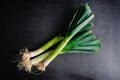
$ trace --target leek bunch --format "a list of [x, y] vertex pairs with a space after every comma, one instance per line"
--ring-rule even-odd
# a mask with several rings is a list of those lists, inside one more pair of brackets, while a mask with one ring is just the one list
[[[91, 10], [87, 3], [85, 4], [76, 11], [72, 19], [69, 24], [68, 29], [68, 30], [64, 36], [63, 35], [59, 35], [55, 37], [49, 41], [44, 45], [38, 49], [33, 51], [29, 51], [28, 49], [22, 49], [24, 50], [20, 51], [19, 58], [20, 56], [17, 67], [20, 69], [18, 70], [25, 70], [27, 72], [32, 72], [33, 66], [36, 70], [41, 71], [45, 71], [45, 69], [54, 58], [56, 58], [57, 55], [62, 54], [79, 53], [98, 53], [100, 48], [100, 41], [96, 38], [95, 33], [94, 35], [91, 29], [90, 31], [91, 27], [92, 29], [93, 23], [89, 22], [94, 18], [94, 15]], [[47, 50], [55, 44], [58, 43], [59, 41], [59, 43], [55, 49], [51, 50], [46, 52], [46, 49]]]

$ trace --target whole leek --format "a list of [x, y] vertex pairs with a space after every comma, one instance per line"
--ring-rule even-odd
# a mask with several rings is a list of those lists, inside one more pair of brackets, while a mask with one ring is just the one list
[[[94, 24], [90, 22], [94, 17], [94, 15], [88, 5], [89, 4], [85, 4], [85, 5], [78, 9], [74, 15], [73, 18], [70, 23], [68, 27], [68, 31], [63, 35], [65, 36], [59, 35], [54, 38], [38, 49], [34, 51], [29, 52], [27, 49], [25, 49], [21, 52], [19, 53], [21, 54], [20, 59], [18, 63], [18, 67], [20, 70], [23, 69], [28, 72], [31, 72], [33, 66], [37, 68], [37, 70], [45, 71], [46, 66], [48, 66], [51, 61], [59, 54], [74, 53], [94, 53], [99, 52], [100, 46], [100, 42], [96, 37], [91, 30], [90, 30], [93, 25]], [[58, 42], [60, 42], [58, 46], [54, 49], [47, 52], [45, 52], [46, 50]]]

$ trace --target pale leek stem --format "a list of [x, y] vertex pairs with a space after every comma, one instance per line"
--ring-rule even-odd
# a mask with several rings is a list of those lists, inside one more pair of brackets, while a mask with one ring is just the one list
[[72, 37], [66, 37], [60, 44], [54, 51], [51, 55], [50, 53], [50, 57], [49, 55], [43, 62], [44, 66], [46, 66], [59, 54], [69, 41]]
[[46, 43], [46, 44], [34, 51], [31, 51], [30, 53], [30, 57], [34, 57], [40, 54], [45, 51], [52, 46], [63, 39], [63, 37], [59, 35], [60, 36], [57, 36], [52, 39]]
[[51, 52], [52, 54], [53, 50], [51, 50], [49, 51], [44, 53], [32, 59], [31, 60], [32, 65], [33, 64], [38, 63], [45, 59], [46, 57], [50, 55]]

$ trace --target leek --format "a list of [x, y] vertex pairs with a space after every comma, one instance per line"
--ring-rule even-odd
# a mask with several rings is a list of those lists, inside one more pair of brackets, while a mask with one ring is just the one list
[[[91, 27], [92, 29], [93, 23], [89, 22], [94, 18], [94, 15], [91, 10], [87, 3], [85, 5], [78, 9], [74, 15], [73, 18], [69, 24], [68, 29], [68, 30], [64, 36], [60, 35], [59, 35], [55, 37], [49, 41], [44, 45], [38, 49], [34, 51], [28, 51], [28, 49], [25, 49], [20, 52], [20, 59], [19, 59], [17, 67], [21, 70], [23, 69], [28, 72], [31, 72], [33, 66], [37, 68], [37, 70], [45, 71], [45, 69], [54, 58], [56, 58], [57, 55], [61, 54], [78, 53], [98, 53], [101, 46], [100, 44], [100, 40], [97, 39], [95, 35], [95, 33], [94, 35], [91, 29], [90, 31]], [[57, 43], [60, 42], [55, 49], [45, 52], [47, 50], [55, 44]]]

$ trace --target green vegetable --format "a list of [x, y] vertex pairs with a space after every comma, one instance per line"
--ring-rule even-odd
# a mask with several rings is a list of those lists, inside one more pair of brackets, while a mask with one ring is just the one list
[[[94, 24], [90, 22], [94, 17], [94, 15], [88, 5], [89, 4], [85, 4], [85, 5], [79, 8], [74, 15], [72, 20], [71, 21], [68, 27], [68, 30], [64, 36], [61, 35], [57, 36], [38, 49], [30, 52], [26, 49], [21, 52], [20, 51], [21, 57], [18, 63], [18, 67], [20, 70], [23, 69], [26, 71], [31, 72], [31, 70], [33, 66], [37, 68], [36, 69], [43, 71], [45, 71], [46, 66], [48, 66], [51, 61], [58, 55], [60, 54], [75, 53], [98, 53], [100, 48], [101, 47], [100, 42], [93, 33], [90, 29], [91, 29], [93, 25]], [[58, 42], [60, 42], [57, 47], [53, 50], [46, 52], [45, 51], [52, 46]]]

